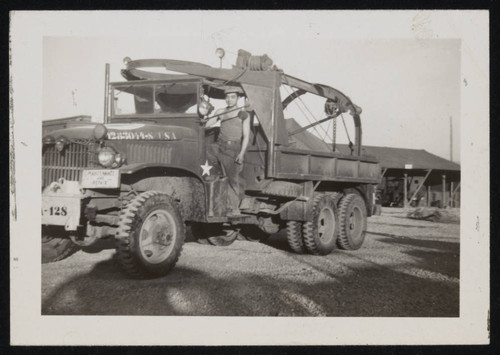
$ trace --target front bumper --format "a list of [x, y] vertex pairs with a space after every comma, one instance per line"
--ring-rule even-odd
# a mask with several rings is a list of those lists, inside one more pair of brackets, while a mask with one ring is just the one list
[[119, 188], [120, 184], [120, 174], [118, 170], [104, 169], [96, 169], [92, 170], [83, 170], [81, 182], [69, 180], [62, 178], [50, 183], [42, 192], [42, 224], [47, 225], [64, 226], [66, 231], [76, 231], [78, 227], [82, 225], [82, 207], [84, 198], [88, 202], [90, 190], [85, 193], [85, 189], [113, 189]]
[[47, 225], [51, 225], [64, 226], [65, 230], [70, 231], [76, 231], [78, 226], [80, 225], [82, 200], [83, 194], [80, 188], [79, 182], [75, 181], [69, 181], [61, 178], [57, 181], [52, 183], [43, 190], [42, 195], [42, 224]]

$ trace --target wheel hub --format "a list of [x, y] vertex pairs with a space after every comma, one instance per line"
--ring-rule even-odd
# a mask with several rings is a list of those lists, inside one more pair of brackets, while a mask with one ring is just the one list
[[154, 243], [158, 244], [162, 246], [169, 246], [172, 240], [172, 236], [169, 232], [168, 230], [164, 229], [158, 232], [157, 231], [156, 237]]
[[169, 256], [174, 244], [175, 234], [173, 217], [164, 210], [155, 210], [146, 217], [143, 223], [140, 233], [140, 250], [142, 255], [151, 263], [159, 263], [165, 260]]
[[319, 237], [322, 242], [326, 243], [330, 241], [333, 237], [335, 232], [335, 218], [334, 211], [329, 208], [324, 208], [319, 212], [318, 223], [318, 231]]
[[349, 217], [348, 224], [349, 230], [353, 238], [358, 238], [361, 234], [362, 214], [359, 208], [354, 208], [350, 214]]

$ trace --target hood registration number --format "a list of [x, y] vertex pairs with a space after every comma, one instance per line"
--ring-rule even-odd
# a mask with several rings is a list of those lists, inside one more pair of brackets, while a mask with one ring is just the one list
[[175, 132], [162, 131], [153, 132], [133, 131], [109, 131], [107, 134], [107, 139], [112, 140], [176, 140], [178, 139]]

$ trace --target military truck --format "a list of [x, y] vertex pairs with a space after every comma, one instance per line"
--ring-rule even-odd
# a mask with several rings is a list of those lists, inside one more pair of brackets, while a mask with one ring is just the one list
[[[375, 158], [362, 154], [360, 108], [339, 90], [322, 84], [313, 84], [286, 74], [275, 66], [267, 56], [254, 56], [240, 49], [236, 63], [231, 69], [216, 68], [199, 63], [166, 59], [124, 60], [125, 68], [120, 71], [125, 81], [109, 83], [109, 65], [106, 66], [104, 123], [74, 122], [50, 131], [43, 137], [42, 232], [42, 262], [52, 262], [64, 259], [80, 248], [89, 246], [106, 238], [115, 240], [118, 259], [127, 275], [140, 278], [158, 277], [167, 274], [177, 262], [187, 235], [207, 244], [228, 245], [241, 235], [251, 239], [264, 238], [285, 228], [290, 251], [324, 256], [335, 249], [356, 250], [363, 244], [368, 216], [372, 214], [376, 184], [380, 183], [380, 167]], [[251, 135], [243, 166], [242, 176], [245, 180], [245, 195], [240, 204], [241, 216], [228, 216], [228, 180], [221, 165], [210, 149], [217, 138], [217, 129], [205, 129], [204, 122], [211, 116], [214, 101], [224, 99], [224, 88], [230, 85], [241, 88], [246, 100], [238, 117], [251, 120]], [[348, 151], [340, 152], [334, 142], [318, 144], [307, 130], [328, 120], [336, 120], [342, 114], [350, 115], [354, 123], [354, 142], [349, 142]], [[286, 107], [306, 93], [325, 100], [325, 118], [302, 126], [284, 114]], [[291, 93], [284, 98], [279, 88], [286, 85]]]

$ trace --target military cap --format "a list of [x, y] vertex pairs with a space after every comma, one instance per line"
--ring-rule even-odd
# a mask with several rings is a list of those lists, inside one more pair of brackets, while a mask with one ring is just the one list
[[236, 93], [240, 95], [242, 95], [244, 94], [243, 90], [239, 87], [235, 86], [225, 86], [224, 90], [224, 94], [232, 93]]

